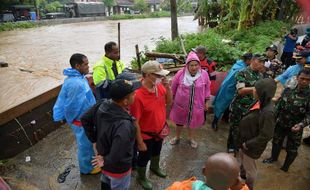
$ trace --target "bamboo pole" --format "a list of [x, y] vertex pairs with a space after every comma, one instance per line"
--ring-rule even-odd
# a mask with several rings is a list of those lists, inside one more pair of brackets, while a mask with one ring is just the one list
[[121, 55], [120, 52], [121, 48], [121, 44], [119, 43], [121, 43], [120, 38], [120, 22], [118, 22], [118, 40], [119, 52], [119, 60], [121, 56], [120, 55]]
[[141, 73], [141, 64], [140, 57], [140, 53], [139, 48], [137, 43], [135, 46], [137, 60], [139, 73], [140, 71]]

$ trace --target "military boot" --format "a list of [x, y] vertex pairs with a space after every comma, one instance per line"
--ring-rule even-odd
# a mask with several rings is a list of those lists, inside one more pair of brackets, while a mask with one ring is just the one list
[[166, 178], [167, 176], [166, 172], [161, 169], [159, 165], [159, 160], [160, 160], [159, 156], [156, 156], [151, 158], [150, 170], [156, 174], [158, 176], [162, 178]]
[[274, 162], [277, 161], [281, 150], [281, 146], [274, 144], [273, 143], [272, 149], [272, 153], [270, 158], [263, 160], [263, 163], [265, 163], [269, 164]]
[[310, 146], [310, 136], [305, 138], [304, 137], [303, 141], [306, 145]]
[[283, 165], [280, 169], [286, 172], [287, 172], [290, 166], [293, 162], [297, 156], [297, 153], [287, 153], [287, 155], [285, 161]]
[[152, 190], [152, 184], [148, 179], [146, 176], [146, 167], [138, 167], [136, 168], [138, 175], [137, 179], [139, 183], [143, 188], [143, 189], [148, 190]]

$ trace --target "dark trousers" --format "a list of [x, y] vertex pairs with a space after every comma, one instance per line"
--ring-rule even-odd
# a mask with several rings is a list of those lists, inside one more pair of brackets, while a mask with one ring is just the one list
[[285, 66], [287, 68], [292, 65], [293, 65], [293, 61], [294, 62], [292, 58], [293, 54], [293, 52], [283, 52], [280, 59], [281, 59], [282, 62]]
[[162, 148], [163, 139], [159, 140], [152, 138], [153, 139], [144, 140], [144, 144], [145, 143], [147, 147], [147, 151], [139, 151], [138, 156], [137, 165], [140, 167], [146, 167], [149, 160], [153, 157], [159, 156]]

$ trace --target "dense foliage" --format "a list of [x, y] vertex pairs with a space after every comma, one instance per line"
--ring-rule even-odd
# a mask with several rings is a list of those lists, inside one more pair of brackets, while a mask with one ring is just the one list
[[[269, 21], [267, 22], [261, 22], [255, 27], [246, 30], [242, 30], [238, 31], [237, 29], [228, 30], [212, 29], [208, 29], [204, 32], [196, 34], [186, 34], [182, 37], [185, 39], [185, 48], [187, 52], [199, 45], [203, 45], [207, 47], [209, 56], [220, 64], [224, 65], [233, 63], [237, 59], [245, 52], [262, 53], [264, 52], [266, 47], [272, 44], [275, 40], [279, 40], [287, 31], [290, 27], [290, 25], [286, 23], [279, 21]], [[178, 53], [182, 54], [182, 52], [179, 40], [172, 41], [164, 38], [160, 38], [157, 42], [155, 51], [159, 52], [172, 53]]]

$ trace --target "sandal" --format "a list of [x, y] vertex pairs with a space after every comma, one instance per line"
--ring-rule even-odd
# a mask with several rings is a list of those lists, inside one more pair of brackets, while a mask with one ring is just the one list
[[190, 141], [190, 145], [191, 147], [196, 149], [198, 146], [198, 144], [195, 140], [191, 139]]
[[172, 145], [176, 145], [180, 143], [180, 138], [174, 137], [174, 138], [170, 140], [170, 144]]

